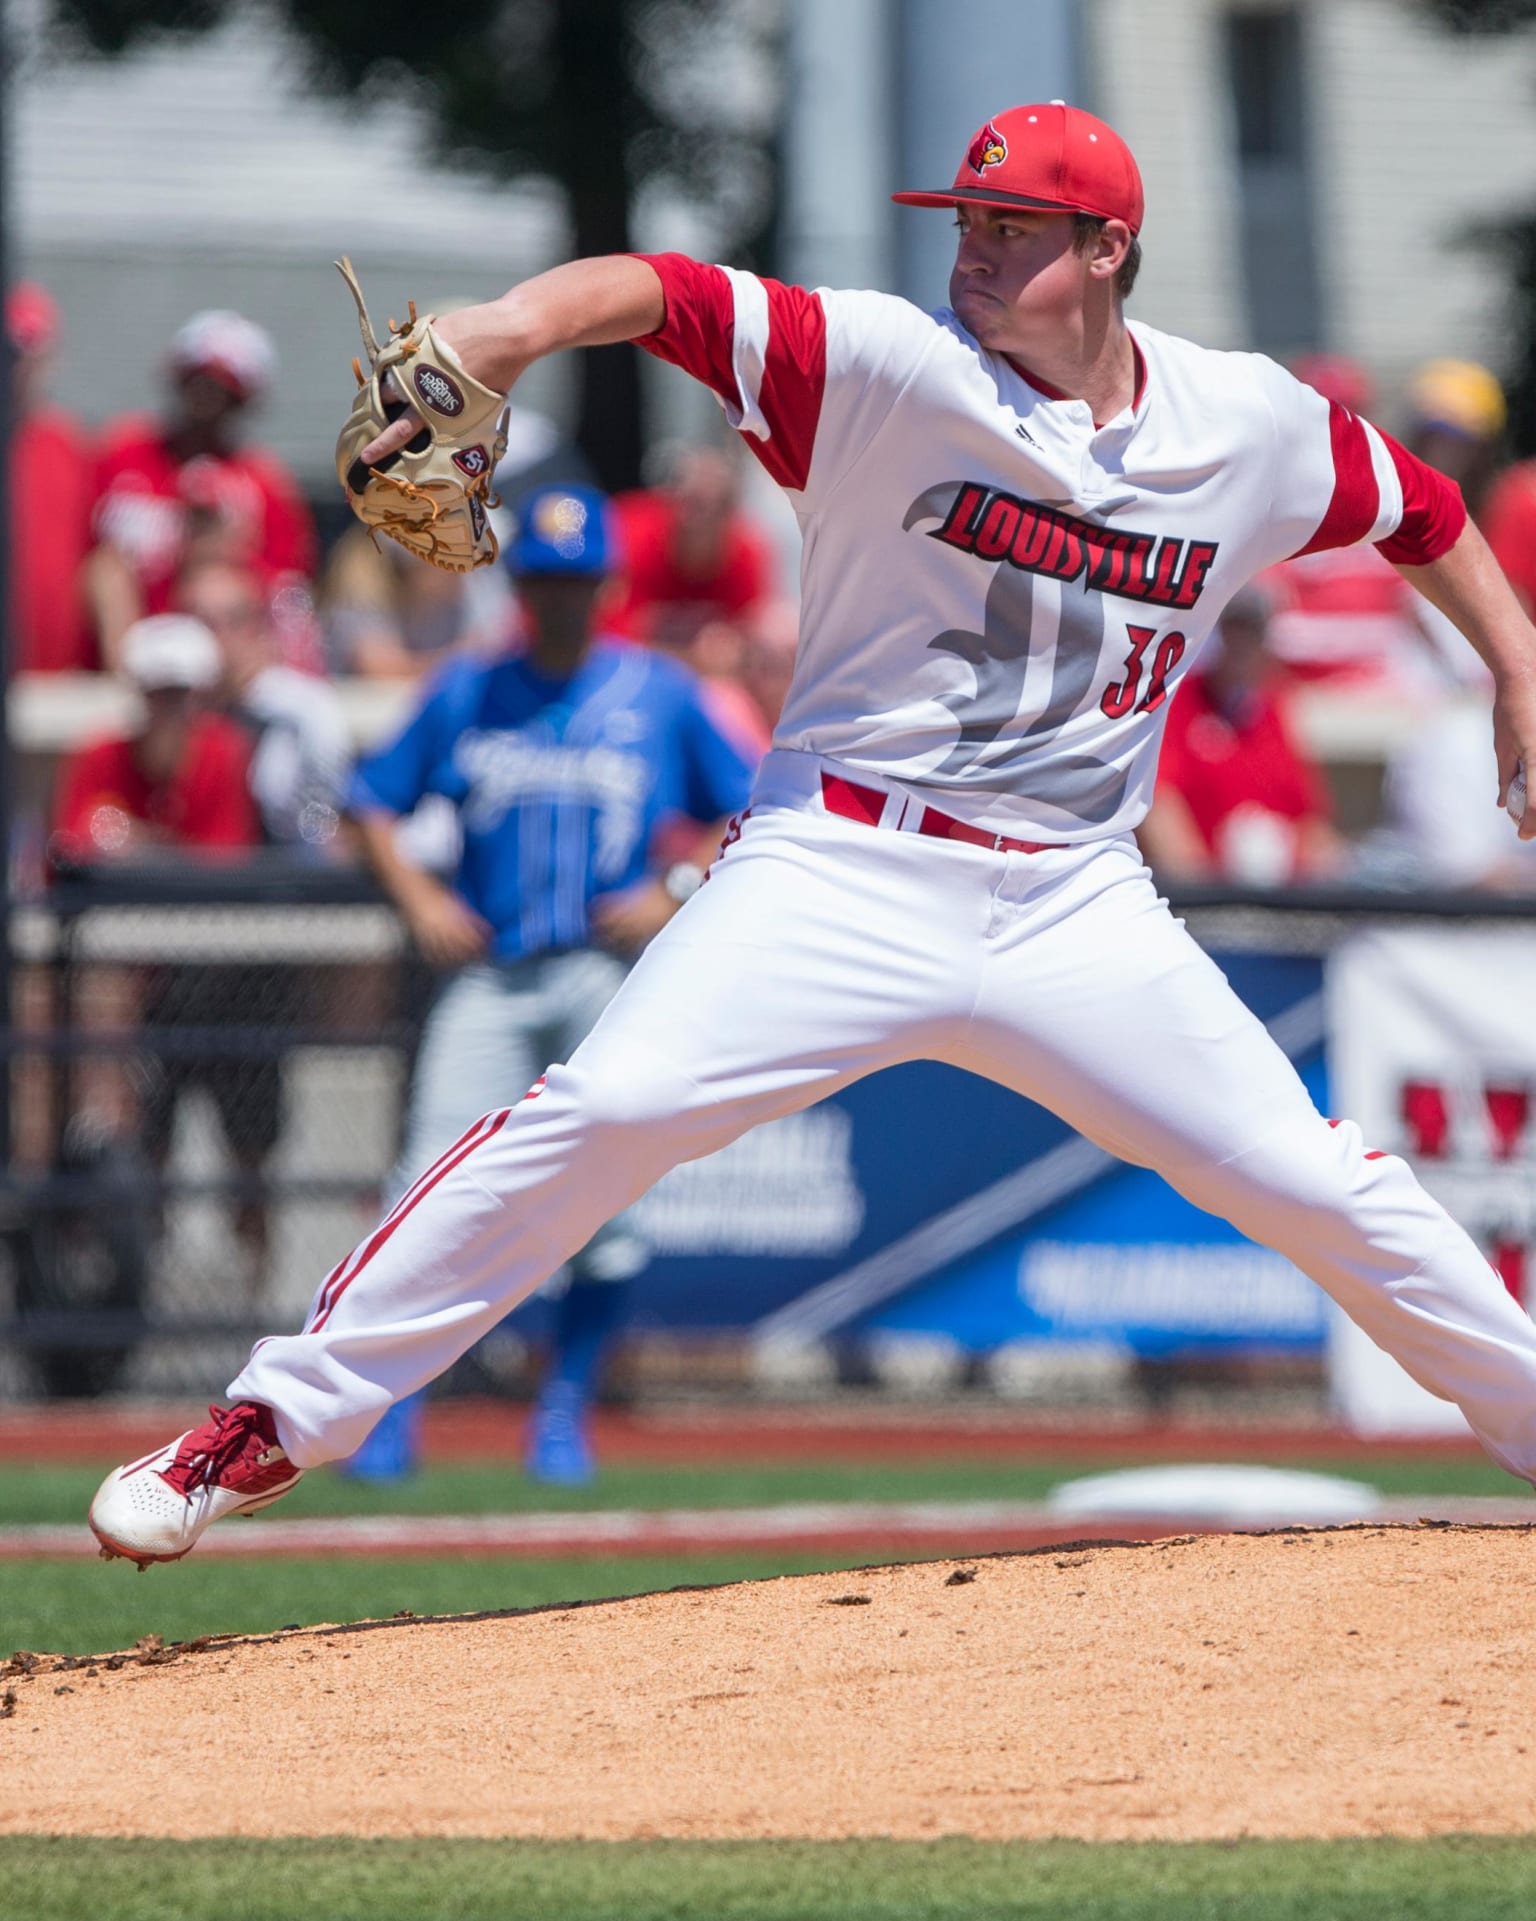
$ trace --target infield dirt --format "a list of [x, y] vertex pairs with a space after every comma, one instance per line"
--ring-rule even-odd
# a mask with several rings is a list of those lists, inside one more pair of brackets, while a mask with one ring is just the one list
[[1536, 1529], [1423, 1527], [1187, 1538], [784, 1579], [524, 1614], [365, 1623], [90, 1659], [16, 1656], [0, 1679], [0, 1831], [125, 1836], [930, 1837], [1140, 1839], [1521, 1833], [1536, 1829]]

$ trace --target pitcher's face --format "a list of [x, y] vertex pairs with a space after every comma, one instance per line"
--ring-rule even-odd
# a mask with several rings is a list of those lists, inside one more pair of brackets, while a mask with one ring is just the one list
[[956, 206], [957, 252], [950, 282], [951, 307], [983, 347], [994, 352], [1028, 355], [1057, 333], [1079, 334], [1085, 305], [1112, 275], [1130, 235], [1121, 222], [1109, 222], [1099, 240], [1084, 253], [1074, 250], [1075, 219], [1071, 213], [963, 205]]

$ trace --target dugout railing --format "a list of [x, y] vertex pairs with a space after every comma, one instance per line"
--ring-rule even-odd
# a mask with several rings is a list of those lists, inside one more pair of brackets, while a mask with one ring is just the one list
[[[10, 1073], [0, 1078], [0, 1130], [6, 1147], [0, 1202], [0, 1397], [192, 1390], [236, 1367], [255, 1334], [297, 1324], [318, 1280], [375, 1220], [396, 1157], [410, 1066], [433, 984], [390, 906], [362, 872], [265, 856], [222, 867], [188, 863], [71, 873], [37, 899], [10, 906], [6, 959], [12, 1017], [4, 1035]], [[1536, 917], [1532, 897], [1370, 889], [1338, 885], [1272, 892], [1227, 886], [1180, 889], [1173, 903], [1201, 942], [1215, 952], [1321, 956], [1361, 925], [1518, 922]]]

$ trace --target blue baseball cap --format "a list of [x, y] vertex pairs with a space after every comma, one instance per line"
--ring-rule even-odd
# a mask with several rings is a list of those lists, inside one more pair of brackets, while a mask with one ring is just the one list
[[505, 551], [505, 564], [514, 576], [534, 575], [576, 577], [600, 576], [609, 570], [612, 542], [606, 497], [598, 488], [582, 485], [539, 487], [517, 503], [515, 531]]

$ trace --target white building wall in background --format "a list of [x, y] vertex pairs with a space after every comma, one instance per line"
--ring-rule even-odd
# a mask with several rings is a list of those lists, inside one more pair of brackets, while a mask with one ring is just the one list
[[[988, 115], [1014, 104], [1043, 98], [1084, 99], [1078, 0], [970, 0], [959, 10], [947, 0], [887, 0], [898, 54], [894, 79], [900, 95], [893, 116], [899, 136], [895, 159], [900, 188], [946, 187], [954, 180], [972, 134]], [[945, 304], [955, 245], [952, 217], [940, 209], [901, 209], [895, 230], [893, 291], [928, 309]]]
[[784, 91], [783, 275], [804, 287], [892, 287], [893, 226], [891, 196], [895, 179], [897, 139], [890, 108], [896, 70], [895, 9], [891, 0], [842, 0], [833, 8], [823, 0], [790, 0], [787, 84]]
[[1095, 110], [1126, 138], [1137, 158], [1146, 187], [1147, 211], [1143, 232], [1144, 262], [1130, 311], [1149, 324], [1220, 348], [1247, 344], [1240, 255], [1232, 241], [1237, 217], [1232, 125], [1220, 41], [1220, 8], [1210, 0], [1087, 0], [1087, 51]]
[[[1328, 347], [1363, 360], [1377, 378], [1388, 423], [1406, 375], [1421, 360], [1446, 353], [1502, 361], [1506, 326], [1503, 276], [1493, 257], [1451, 243], [1472, 222], [1536, 204], [1536, 29], [1505, 37], [1463, 40], [1436, 30], [1404, 0], [1314, 0], [1304, 6], [1316, 230]], [[1220, 347], [1248, 344], [1240, 255], [1231, 242], [1236, 220], [1234, 130], [1223, 47], [1223, 20], [1248, 0], [1084, 0], [1095, 107], [1129, 139], [1147, 184], [1146, 262], [1131, 312], [1151, 323]]]
[[[154, 402], [165, 341], [196, 306], [235, 305], [270, 327], [279, 341], [283, 371], [258, 431], [315, 483], [325, 482], [346, 362], [357, 346], [349, 304], [329, 260], [348, 249], [382, 309], [488, 295], [561, 256], [567, 241], [559, 193], [548, 186], [494, 184], [425, 163], [419, 123], [406, 104], [363, 110], [306, 92], [294, 58], [255, 3], [217, 35], [156, 43], [123, 60], [43, 64], [35, 47], [38, 0], [0, 0], [20, 54], [10, 129], [14, 268], [50, 284], [66, 314], [58, 385], [90, 420]], [[1058, 89], [1101, 112], [1131, 140], [1147, 179], [1146, 261], [1132, 313], [1214, 345], [1247, 344], [1223, 22], [1233, 0], [995, 0], [966, 12], [962, 34], [947, 0], [783, 0], [797, 33], [883, 44], [840, 76], [835, 59], [788, 107], [787, 142], [813, 103], [831, 115], [817, 162], [796, 152], [786, 230], [797, 251], [785, 267], [812, 279], [867, 280], [941, 300], [952, 238], [941, 214], [905, 213], [896, 227], [874, 201], [892, 185], [952, 174], [956, 146], [990, 107]], [[1383, 385], [1385, 418], [1409, 368], [1435, 353], [1502, 357], [1503, 280], [1496, 260], [1448, 243], [1471, 220], [1536, 202], [1536, 33], [1464, 41], [1432, 30], [1405, 0], [1313, 0], [1306, 7], [1317, 234], [1329, 346], [1364, 359]], [[712, 427], [711, 403], [665, 369], [647, 370], [673, 435]], [[571, 382], [558, 359], [531, 375], [522, 397], [563, 415]], [[643, 244], [712, 245], [647, 210]], [[858, 204], [864, 232], [837, 229]], [[849, 109], [838, 144], [840, 84]], [[879, 153], [860, 131], [879, 125]]]
[[[387, 316], [414, 295], [424, 309], [451, 298], [487, 298], [559, 257], [566, 242], [560, 195], [546, 185], [490, 183], [425, 162], [420, 119], [403, 106], [365, 110], [306, 92], [294, 55], [257, 6], [211, 36], [157, 42], [122, 59], [46, 63], [27, 25], [36, 9], [11, 2], [5, 11], [22, 50], [11, 133], [12, 270], [47, 284], [64, 310], [64, 340], [55, 385], [89, 421], [156, 402], [165, 347], [175, 327], [199, 306], [234, 306], [271, 329], [280, 349], [280, 375], [256, 431], [312, 481], [327, 475], [358, 341], [352, 303], [330, 263], [341, 250], [352, 253], [373, 303]], [[567, 381], [556, 363], [526, 384], [527, 403], [560, 408]]]
[[1437, 31], [1399, 0], [1347, 0], [1312, 8], [1312, 73], [1320, 245], [1337, 347], [1371, 365], [1390, 396], [1417, 362], [1443, 353], [1501, 363], [1507, 325], [1502, 271], [1493, 256], [1451, 244], [1468, 225], [1536, 205], [1536, 31], [1494, 38], [1456, 38]]

